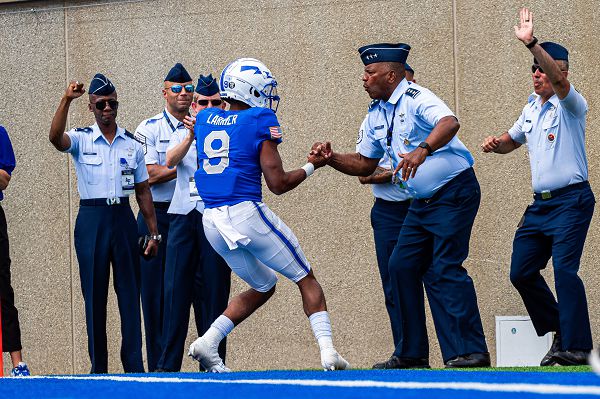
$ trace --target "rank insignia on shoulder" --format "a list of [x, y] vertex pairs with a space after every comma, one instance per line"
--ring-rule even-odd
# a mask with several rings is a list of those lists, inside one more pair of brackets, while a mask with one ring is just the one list
[[92, 127], [83, 127], [79, 128], [75, 128], [75, 131], [82, 132], [86, 132], [88, 133], [93, 131]]
[[133, 139], [137, 141], [139, 141], [136, 136], [135, 136], [130, 132], [126, 130], [125, 129], [124, 135], [128, 137]]
[[413, 98], [415, 98], [421, 93], [420, 91], [416, 89], [411, 87], [412, 88], [408, 88], [405, 92], [405, 94]]
[[374, 101], [373, 99], [369, 105], [369, 111], [373, 110], [379, 103], [381, 101], [378, 99], [374, 99]]

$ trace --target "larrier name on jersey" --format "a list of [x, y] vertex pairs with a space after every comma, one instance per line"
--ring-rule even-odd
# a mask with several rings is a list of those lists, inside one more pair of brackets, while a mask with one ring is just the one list
[[237, 117], [239, 115], [231, 115], [225, 118], [218, 115], [214, 115], [212, 112], [208, 117], [206, 123], [214, 125], [221, 125], [219, 126], [227, 125], [231, 125], [236, 123]]

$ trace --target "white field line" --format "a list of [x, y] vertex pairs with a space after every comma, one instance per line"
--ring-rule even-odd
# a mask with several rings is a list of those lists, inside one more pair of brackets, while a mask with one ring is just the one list
[[456, 382], [414, 382], [410, 381], [396, 382], [365, 380], [325, 380], [283, 379], [233, 379], [229, 380], [181, 378], [169, 377], [138, 377], [116, 376], [33, 376], [26, 379], [92, 380], [124, 382], [161, 383], [223, 384], [277, 385], [317, 387], [364, 388], [411, 389], [420, 389], [424, 390], [439, 389], [491, 392], [517, 392], [543, 394], [591, 395], [600, 396], [600, 386], [588, 386], [544, 384], [510, 383]]

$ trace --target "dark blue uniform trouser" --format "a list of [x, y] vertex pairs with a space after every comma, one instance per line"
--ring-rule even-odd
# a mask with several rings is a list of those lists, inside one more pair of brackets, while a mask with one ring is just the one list
[[398, 308], [395, 304], [393, 299], [392, 286], [388, 269], [388, 265], [390, 257], [398, 240], [399, 234], [410, 205], [410, 201], [388, 201], [377, 197], [371, 211], [371, 223], [373, 230], [377, 261], [384, 294], [386, 308], [389, 316], [393, 339], [394, 346], [398, 345], [401, 334], [401, 319]]
[[85, 306], [89, 356], [91, 361], [91, 373], [106, 373], [108, 369], [107, 337], [106, 333], [107, 301], [110, 273], [110, 265], [112, 262], [114, 287], [117, 297], [121, 323], [122, 344], [121, 349], [121, 359], [125, 372], [143, 372], [140, 303], [140, 293], [139, 289], [140, 277], [136, 222], [132, 211], [128, 204], [108, 206], [80, 206], [75, 225], [74, 242], [79, 265], [80, 277]]
[[[162, 354], [157, 367], [166, 371], [180, 371], [190, 315], [190, 308], [193, 303], [198, 335], [203, 335], [218, 316], [226, 309], [229, 300], [231, 270], [226, 263], [214, 250], [205, 237], [202, 221], [202, 214], [195, 209], [186, 215], [172, 215], [170, 227], [170, 235], [167, 247], [167, 256], [165, 276], [164, 316], [163, 329]], [[225, 360], [225, 350], [226, 340], [222, 340], [219, 350], [220, 357]]]
[[426, 290], [444, 362], [461, 355], [487, 352], [486, 345], [473, 282], [462, 265], [468, 254], [471, 230], [479, 205], [481, 195], [479, 185], [472, 167], [461, 173], [436, 192], [431, 199], [414, 199], [406, 217], [396, 246], [390, 259], [389, 268], [395, 302], [400, 306], [402, 336], [394, 354], [399, 357], [414, 358], [428, 358], [429, 350], [425, 319], [423, 277], [427, 274]]
[[[162, 351], [161, 345], [162, 333], [163, 305], [163, 297], [164, 293], [163, 286], [166, 255], [166, 247], [168, 240], [168, 236], [170, 216], [167, 212], [170, 202], [154, 202], [156, 214], [158, 231], [162, 237], [157, 256], [147, 260], [140, 256], [141, 288], [140, 286], [142, 310], [144, 319], [144, 324], [146, 345], [148, 368], [149, 373], [155, 371]], [[141, 237], [149, 233], [145, 220], [141, 212], [139, 212], [137, 220], [138, 229], [138, 233]]]
[[[520, 226], [517, 230], [514, 238], [510, 277], [511, 281], [520, 294], [538, 335], [542, 336], [551, 331], [561, 332], [561, 345], [563, 350], [590, 350], [592, 346], [592, 338], [584, 285], [578, 275], [581, 257], [587, 233], [594, 210], [595, 198], [587, 182], [567, 187], [565, 193], [549, 199], [536, 199], [526, 210]], [[553, 261], [555, 284], [558, 303], [539, 271], [545, 268], [551, 256]]]
[[21, 340], [21, 335], [17, 309], [14, 304], [14, 292], [11, 283], [11, 273], [10, 269], [11, 261], [9, 255], [9, 242], [5, 214], [0, 204], [0, 297], [1, 311], [2, 347], [2, 351], [7, 352], [19, 351], [22, 349]]

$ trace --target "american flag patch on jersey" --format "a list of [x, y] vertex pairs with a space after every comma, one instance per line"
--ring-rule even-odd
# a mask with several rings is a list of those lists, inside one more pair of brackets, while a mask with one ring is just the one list
[[282, 137], [282, 130], [280, 126], [269, 127], [270, 134], [272, 139], [281, 139]]

